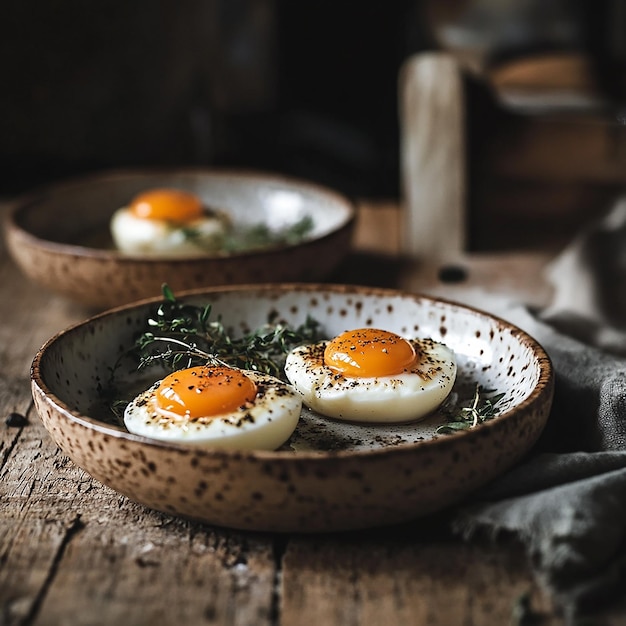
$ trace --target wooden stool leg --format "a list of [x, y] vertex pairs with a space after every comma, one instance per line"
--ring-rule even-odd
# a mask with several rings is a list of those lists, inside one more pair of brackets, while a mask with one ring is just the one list
[[450, 56], [443, 53], [423, 53], [409, 57], [402, 67], [399, 77], [399, 94], [401, 142], [401, 190], [403, 197], [402, 252], [412, 257], [451, 261], [461, 256], [466, 247], [466, 215], [465, 126], [463, 80], [459, 66]]

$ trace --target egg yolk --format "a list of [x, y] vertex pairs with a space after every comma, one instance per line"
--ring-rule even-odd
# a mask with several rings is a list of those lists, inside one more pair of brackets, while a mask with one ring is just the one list
[[155, 398], [157, 409], [188, 418], [210, 417], [231, 412], [254, 399], [257, 391], [255, 383], [241, 371], [221, 366], [198, 366], [172, 373], [163, 379], [156, 391]]
[[398, 335], [388, 331], [367, 328], [348, 331], [336, 337], [327, 344], [324, 353], [324, 364], [348, 377], [370, 377], [387, 376], [397, 374], [410, 367], [417, 361], [416, 353], [411, 343]]
[[129, 207], [132, 214], [137, 218], [178, 222], [187, 222], [202, 216], [203, 208], [201, 200], [193, 194], [185, 191], [174, 189], [154, 189], [140, 194], [133, 199]]

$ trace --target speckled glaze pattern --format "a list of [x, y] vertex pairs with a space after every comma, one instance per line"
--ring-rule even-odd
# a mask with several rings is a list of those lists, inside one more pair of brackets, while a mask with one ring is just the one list
[[[16, 202], [5, 223], [5, 234], [10, 254], [26, 276], [50, 290], [90, 307], [107, 308], [158, 295], [164, 282], [177, 291], [232, 284], [296, 281], [318, 281], [327, 277], [349, 251], [355, 218], [354, 208], [346, 198], [321, 186], [268, 174], [188, 169], [105, 173], [54, 186]], [[98, 246], [107, 234], [112, 213], [140, 191], [156, 187], [173, 187], [185, 189], [197, 194], [210, 206], [222, 208], [240, 225], [294, 223], [308, 215], [314, 220], [313, 230], [303, 243], [223, 256], [209, 256], [189, 259], [125, 256], [110, 248]]]
[[[451, 435], [435, 435], [433, 421], [404, 426], [403, 435], [394, 434], [394, 424], [377, 436], [377, 429], [367, 429], [349, 445], [336, 450], [323, 435], [308, 449], [287, 448], [274, 452], [240, 452], [200, 449], [161, 443], [135, 436], [92, 415], [102, 386], [107, 381], [110, 366], [127, 347], [156, 301], [148, 301], [106, 312], [69, 329], [48, 341], [35, 357], [32, 369], [32, 389], [36, 408], [52, 438], [71, 459], [98, 480], [134, 500], [154, 509], [223, 526], [262, 531], [324, 532], [369, 527], [406, 521], [438, 510], [460, 500], [514, 464], [536, 441], [546, 422], [553, 395], [553, 371], [547, 355], [533, 339], [515, 327], [485, 313], [450, 302], [409, 294], [361, 287], [295, 284], [287, 285], [235, 286], [185, 294], [184, 299], [212, 306], [235, 331], [259, 327], [273, 311], [290, 323], [299, 324], [309, 314], [318, 319], [329, 336], [351, 327], [374, 326], [413, 336], [428, 336], [448, 344], [456, 352], [459, 365], [458, 385], [478, 383], [506, 394], [497, 417], [472, 429]], [[129, 378], [138, 375], [130, 368], [119, 375]], [[407, 436], [412, 427], [417, 436]]]

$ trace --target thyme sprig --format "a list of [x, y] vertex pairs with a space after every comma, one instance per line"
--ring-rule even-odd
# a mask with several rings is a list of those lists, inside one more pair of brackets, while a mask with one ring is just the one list
[[449, 434], [463, 430], [467, 430], [475, 427], [479, 424], [494, 418], [497, 413], [496, 406], [505, 395], [505, 393], [493, 394], [495, 390], [483, 388], [477, 384], [469, 406], [459, 408], [446, 414], [447, 423], [437, 427], [436, 434]]
[[297, 345], [314, 342], [319, 339], [319, 324], [310, 317], [302, 324], [295, 328], [277, 320], [277, 314], [271, 317], [265, 325], [240, 337], [234, 337], [224, 325], [220, 317], [211, 319], [212, 305], [198, 306], [178, 301], [169, 287], [164, 284], [163, 291], [164, 300], [147, 320], [147, 329], [142, 332], [134, 346], [139, 359], [139, 369], [158, 363], [173, 371], [185, 367], [207, 364], [224, 364], [283, 377], [282, 367], [286, 354]]
[[301, 242], [310, 232], [313, 228], [314, 224], [312, 217], [307, 215], [296, 222], [279, 230], [272, 230], [267, 224], [263, 223], [256, 224], [232, 234], [226, 237], [223, 247], [227, 252], [233, 252], [249, 250], [281, 245], [293, 245]]
[[[296, 222], [281, 229], [271, 229], [267, 223], [254, 224], [246, 227], [242, 226], [233, 230], [222, 237], [210, 241], [207, 247], [210, 251], [215, 251], [216, 247], [223, 252], [232, 253], [267, 248], [282, 245], [294, 245], [300, 243], [313, 230], [314, 222], [311, 216], [307, 215]], [[198, 228], [191, 226], [180, 230], [187, 241], [192, 241], [199, 246], [203, 246], [203, 240], [204, 236]]]

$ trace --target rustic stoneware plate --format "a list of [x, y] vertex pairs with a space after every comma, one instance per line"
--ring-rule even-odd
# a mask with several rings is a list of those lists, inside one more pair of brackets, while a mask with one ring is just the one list
[[[177, 291], [219, 285], [250, 283], [296, 281], [317, 281], [325, 279], [349, 251], [355, 216], [354, 208], [345, 197], [317, 185], [267, 174], [186, 169], [172, 170], [108, 172], [57, 185], [18, 200], [6, 220], [5, 231], [9, 252], [26, 275], [46, 288], [91, 307], [104, 308], [159, 295], [164, 282]], [[188, 190], [200, 196], [207, 205], [221, 208], [241, 227], [265, 223], [272, 229], [289, 226], [308, 216], [313, 219], [313, 227], [301, 243], [220, 256], [185, 258], [146, 257], [123, 255], [114, 249], [109, 232], [109, 222], [114, 211], [127, 204], [138, 192], [155, 187], [172, 187]]]
[[[446, 343], [457, 353], [458, 375], [449, 404], [454, 408], [468, 405], [477, 384], [505, 395], [495, 406], [496, 416], [470, 430], [444, 435], [434, 433], [447, 420], [441, 411], [418, 423], [380, 426], [338, 423], [303, 409], [299, 425], [291, 439], [279, 451], [223, 451], [161, 443], [130, 434], [117, 424], [100, 394], [119, 355], [131, 346], [137, 331], [160, 302], [153, 299], [104, 313], [67, 330], [48, 341], [35, 357], [32, 369], [32, 388], [36, 409], [53, 439], [72, 460], [102, 483], [151, 508], [223, 526], [268, 531], [318, 532], [370, 527], [411, 520], [455, 503], [514, 464], [533, 445], [544, 427], [552, 401], [553, 379], [551, 364], [543, 349], [522, 330], [480, 311], [446, 301], [398, 292], [359, 287], [300, 284], [228, 287], [183, 295], [178, 299], [212, 306], [212, 315], [219, 315], [232, 330], [259, 328], [273, 313], [291, 324], [303, 323], [308, 313], [318, 320], [329, 337], [362, 326], [381, 327], [408, 336], [428, 336]], [[130, 396], [161, 376], [159, 371], [141, 379], [133, 365], [122, 365], [115, 380], [126, 382]]]

